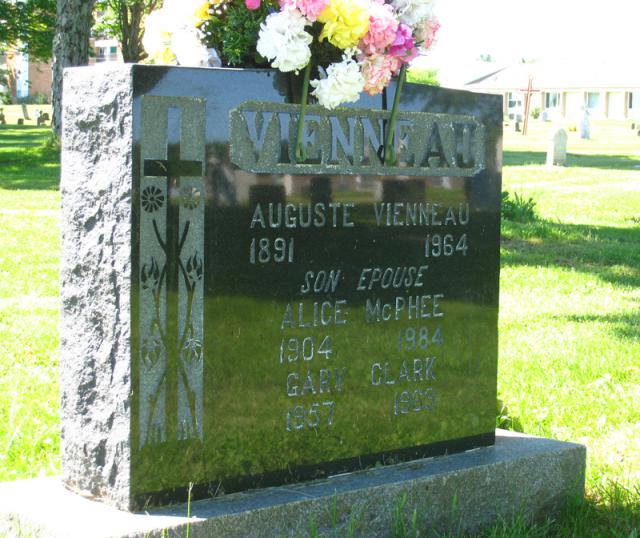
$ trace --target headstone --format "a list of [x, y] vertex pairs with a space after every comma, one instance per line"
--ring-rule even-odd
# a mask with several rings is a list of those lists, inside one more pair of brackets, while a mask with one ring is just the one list
[[580, 139], [590, 139], [590, 128], [591, 126], [589, 109], [585, 106], [583, 109], [580, 121]]
[[568, 136], [566, 130], [562, 127], [558, 126], [551, 130], [548, 140], [546, 163], [547, 166], [563, 166], [566, 164], [567, 150], [567, 144]]
[[49, 121], [49, 114], [44, 112], [39, 109], [35, 111], [37, 112], [35, 117], [37, 126], [41, 126], [46, 124], [47, 121]]
[[271, 70], [199, 69], [125, 65], [70, 69], [65, 74], [62, 192], [63, 220], [61, 359], [63, 479], [68, 487], [127, 510], [186, 499], [191, 484], [192, 499], [263, 486], [283, 484], [395, 462], [492, 445], [495, 434], [501, 171], [502, 106], [500, 97], [406, 84], [397, 123], [398, 162], [387, 166], [378, 157], [389, 115], [381, 99], [364, 96], [357, 104], [332, 111], [309, 105], [303, 135], [308, 160], [297, 164], [293, 152], [299, 107], [287, 102], [292, 80]]

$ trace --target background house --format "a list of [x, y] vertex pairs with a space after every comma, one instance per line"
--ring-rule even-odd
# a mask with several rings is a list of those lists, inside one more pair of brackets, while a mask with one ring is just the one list
[[[4, 76], [0, 80], [0, 92], [9, 94], [11, 101], [16, 102], [32, 101], [36, 100], [50, 102], [51, 98], [52, 70], [51, 70], [52, 62], [31, 62], [28, 54], [10, 48], [5, 54], [0, 55], [0, 69], [4, 71]], [[97, 63], [117, 61], [122, 62], [122, 55], [117, 40], [113, 39], [91, 39], [90, 45], [93, 51], [89, 61], [90, 66]]]
[[0, 83], [0, 92], [9, 94], [12, 102], [37, 98], [49, 102], [51, 98], [51, 84], [52, 80], [51, 69], [51, 62], [30, 62], [29, 55], [14, 49], [10, 49], [0, 56], [0, 67], [4, 72], [4, 76]]
[[496, 69], [495, 65], [487, 64], [487, 74], [465, 84], [461, 87], [474, 91], [500, 94], [504, 96], [504, 116], [511, 119], [523, 114], [526, 91], [531, 77], [533, 91], [531, 95], [530, 111], [539, 110], [544, 120], [560, 116], [570, 119], [578, 119], [585, 106], [593, 119], [640, 119], [640, 71], [608, 63], [586, 65], [573, 62], [558, 63], [542, 62], [539, 63], [523, 63]]

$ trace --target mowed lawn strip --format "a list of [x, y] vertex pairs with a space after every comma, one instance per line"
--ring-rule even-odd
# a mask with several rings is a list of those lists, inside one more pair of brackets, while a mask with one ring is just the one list
[[58, 158], [56, 148], [44, 149], [43, 144], [48, 140], [50, 131], [44, 128], [2, 126], [0, 130], [0, 481], [59, 472], [59, 397], [58, 374], [59, 265], [60, 254], [59, 223]]
[[[568, 167], [548, 169], [544, 166], [512, 162], [513, 154], [544, 152], [548, 124], [539, 123], [526, 138], [505, 128], [505, 150], [504, 189], [536, 201], [540, 220], [527, 223], [503, 222], [501, 287], [499, 392], [513, 418], [517, 419], [527, 433], [584, 443], [588, 449], [587, 490], [598, 509], [617, 503], [620, 537], [640, 528], [640, 139], [625, 123], [594, 123], [591, 140], [579, 140], [577, 133], [569, 132]], [[586, 522], [585, 535], [598, 535]], [[592, 168], [577, 165], [582, 161], [591, 161]]]

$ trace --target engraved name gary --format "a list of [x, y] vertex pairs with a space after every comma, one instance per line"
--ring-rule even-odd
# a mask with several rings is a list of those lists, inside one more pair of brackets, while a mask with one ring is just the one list
[[381, 155], [390, 111], [343, 108], [331, 111], [319, 106], [309, 106], [305, 115], [302, 141], [306, 155], [304, 162], [295, 162], [295, 144], [300, 105], [248, 101], [229, 112], [231, 132], [231, 159], [239, 168], [258, 173], [324, 174], [340, 174], [471, 177], [485, 169], [485, 128], [474, 116], [417, 112], [398, 112], [394, 142], [397, 154], [396, 163], [392, 166], [385, 165]]

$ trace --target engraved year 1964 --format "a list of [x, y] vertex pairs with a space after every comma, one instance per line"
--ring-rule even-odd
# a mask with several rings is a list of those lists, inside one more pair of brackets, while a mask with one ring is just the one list
[[458, 237], [451, 234], [434, 234], [426, 236], [424, 254], [426, 258], [436, 258], [441, 256], [450, 257], [459, 254], [463, 256], [467, 256], [468, 244], [467, 234], [465, 233]]

